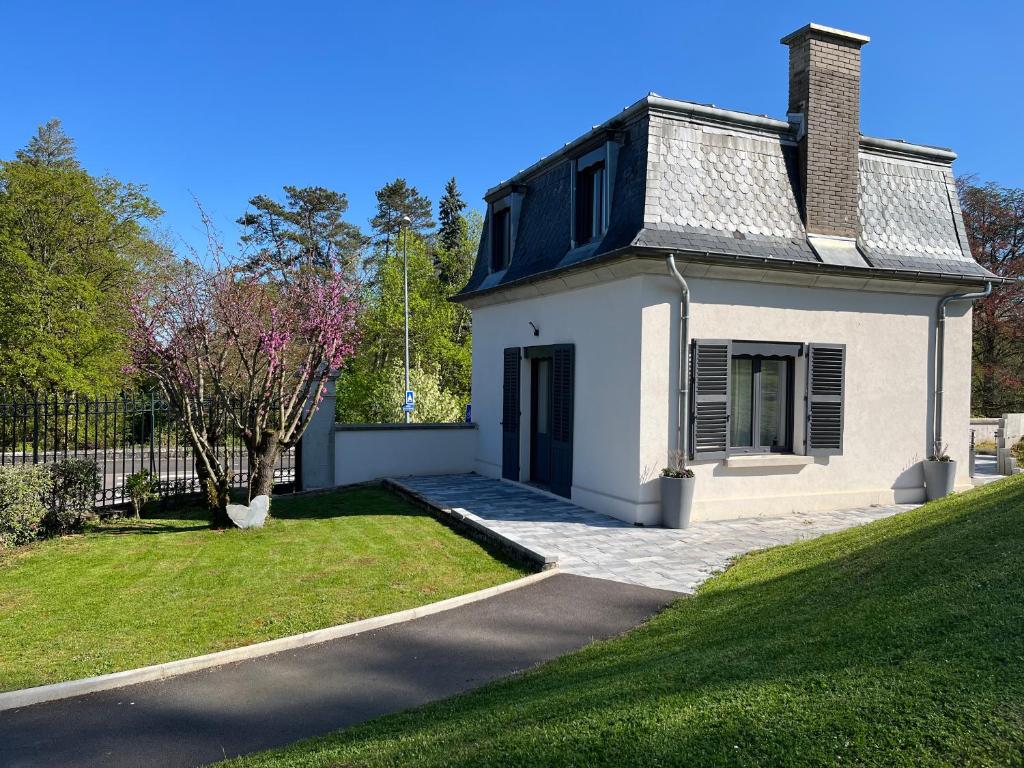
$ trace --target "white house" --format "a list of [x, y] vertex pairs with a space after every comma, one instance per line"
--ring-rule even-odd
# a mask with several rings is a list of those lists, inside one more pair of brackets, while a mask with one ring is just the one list
[[485, 475], [540, 485], [583, 506], [632, 522], [651, 525], [659, 520], [658, 474], [676, 448], [684, 450], [697, 477], [694, 520], [924, 500], [922, 462], [938, 438], [959, 462], [957, 485], [967, 487], [972, 297], [997, 280], [970, 256], [951, 168], [953, 151], [864, 136], [859, 131], [860, 52], [868, 37], [811, 24], [782, 39], [790, 48], [789, 107], [786, 121], [651, 95], [486, 193], [487, 217], [475, 270], [466, 288], [454, 298], [472, 309], [474, 334], [472, 400], [478, 432], [476, 470]]

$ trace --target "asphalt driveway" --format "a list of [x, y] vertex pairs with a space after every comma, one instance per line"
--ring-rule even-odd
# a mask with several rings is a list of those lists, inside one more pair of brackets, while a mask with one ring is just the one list
[[174, 678], [0, 713], [0, 767], [9, 768], [76, 766], [186, 767], [199, 765], [292, 742], [466, 691], [632, 628], [678, 597], [678, 593], [568, 574], [558, 574], [534, 584], [449, 611], [335, 641]]

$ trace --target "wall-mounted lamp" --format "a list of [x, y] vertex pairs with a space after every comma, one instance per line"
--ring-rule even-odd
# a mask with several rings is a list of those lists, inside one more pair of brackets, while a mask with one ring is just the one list
[[529, 321], [529, 324], [533, 330], [533, 334], [535, 337], [539, 336], [540, 332], [539, 328], [531, 321]]

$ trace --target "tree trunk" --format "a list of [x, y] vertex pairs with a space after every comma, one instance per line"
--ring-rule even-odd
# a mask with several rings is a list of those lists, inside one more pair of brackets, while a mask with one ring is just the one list
[[274, 471], [283, 446], [278, 442], [278, 433], [274, 430], [268, 430], [263, 433], [260, 443], [250, 450], [249, 500], [261, 495], [271, 496], [275, 479]]
[[195, 465], [202, 493], [210, 514], [210, 524], [212, 528], [228, 528], [234, 525], [227, 514], [226, 507], [230, 500], [230, 484], [228, 475], [218, 478], [210, 475], [202, 461], [197, 461]]

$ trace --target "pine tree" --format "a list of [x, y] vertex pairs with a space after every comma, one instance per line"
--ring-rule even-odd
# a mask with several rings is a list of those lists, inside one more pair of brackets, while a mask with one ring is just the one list
[[52, 119], [44, 125], [38, 127], [36, 135], [31, 138], [25, 148], [16, 152], [16, 160], [32, 165], [43, 166], [57, 170], [77, 170], [80, 166], [75, 154], [76, 148], [73, 139], [64, 132], [59, 119]]
[[459, 248], [465, 238], [466, 230], [466, 223], [461, 211], [467, 207], [457, 187], [456, 179], [452, 177], [446, 184], [444, 194], [439, 201], [439, 214], [440, 226], [438, 234], [438, 244], [447, 251], [454, 251]]
[[257, 249], [248, 261], [248, 267], [256, 264], [278, 269], [288, 269], [301, 262], [331, 271], [339, 261], [344, 272], [354, 274], [364, 242], [363, 236], [358, 227], [345, 221], [343, 217], [348, 207], [347, 195], [321, 187], [304, 187], [284, 186], [285, 199], [282, 203], [263, 195], [252, 197], [248, 203], [254, 209], [236, 220], [243, 228], [242, 242]]
[[430, 199], [419, 194], [417, 189], [408, 185], [405, 179], [398, 178], [376, 191], [377, 205], [377, 213], [370, 221], [371, 225], [378, 234], [379, 240], [383, 245], [385, 259], [390, 252], [391, 241], [401, 229], [403, 216], [410, 219], [410, 229], [417, 234], [423, 234], [426, 230], [433, 229], [435, 223], [432, 219], [432, 205]]

